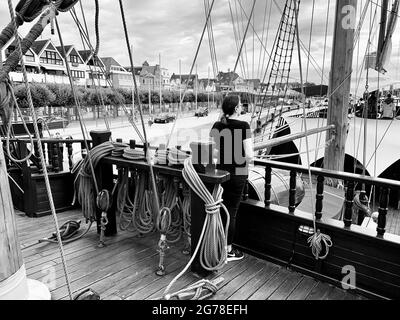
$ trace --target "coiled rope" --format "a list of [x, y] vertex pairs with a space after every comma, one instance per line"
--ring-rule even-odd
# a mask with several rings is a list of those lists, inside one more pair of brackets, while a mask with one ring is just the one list
[[[188, 185], [205, 203], [206, 216], [198, 243], [189, 262], [185, 267], [171, 282], [164, 291], [164, 296], [168, 301], [171, 297], [168, 293], [173, 284], [185, 273], [195, 258], [200, 249], [200, 264], [205, 270], [212, 271], [221, 269], [227, 261], [227, 237], [230, 218], [228, 211], [222, 202], [223, 189], [221, 185], [215, 185], [212, 195], [208, 190], [195, 170], [192, 163], [191, 158], [185, 159], [184, 168], [182, 173], [184, 179]], [[225, 229], [224, 229], [220, 213], [221, 206], [227, 217]]]
[[93, 171], [97, 166], [101, 159], [111, 154], [115, 147], [113, 142], [106, 142], [91, 149], [86, 157], [75, 164], [71, 171], [76, 176], [74, 180], [75, 191], [73, 201], [73, 205], [78, 201], [82, 208], [82, 212], [87, 221], [94, 221], [96, 218], [96, 202], [95, 200], [98, 194], [93, 183]]

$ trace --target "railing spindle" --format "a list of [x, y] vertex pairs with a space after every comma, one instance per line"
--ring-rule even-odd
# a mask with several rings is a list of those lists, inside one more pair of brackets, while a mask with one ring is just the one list
[[349, 181], [348, 184], [347, 188], [345, 204], [344, 223], [346, 228], [349, 228], [352, 224], [353, 207], [354, 199], [354, 187], [355, 185], [353, 181]]
[[68, 155], [68, 160], [70, 172], [72, 169], [74, 164], [73, 163], [73, 143], [71, 142], [67, 142], [66, 144]]
[[386, 217], [388, 212], [389, 196], [389, 189], [387, 188], [382, 188], [381, 190], [380, 199], [380, 203], [378, 213], [379, 211], [377, 231], [378, 235], [378, 236], [382, 236], [385, 234], [386, 230]]
[[48, 142], [50, 143], [45, 143], [46, 146], [47, 144], [47, 151], [48, 165], [54, 166], [52, 165], [54, 165], [52, 161], [53, 159], [52, 155], [53, 151], [53, 147], [52, 143]]
[[317, 179], [317, 185], [316, 204], [316, 210], [315, 215], [317, 220], [320, 220], [322, 217], [323, 204], [324, 192], [324, 183], [325, 179], [323, 176], [319, 175]]
[[81, 153], [82, 159], [85, 159], [87, 155], [88, 150], [86, 148], [85, 142], [81, 142]]
[[296, 181], [297, 175], [296, 171], [292, 171], [294, 170], [290, 171], [290, 181], [289, 200], [289, 211], [290, 213], [294, 213], [296, 208]]
[[271, 186], [272, 178], [272, 169], [270, 166], [266, 166], [265, 169], [265, 190], [264, 197], [265, 207], [270, 207], [271, 201], [271, 192], [272, 184]]
[[54, 143], [52, 144], [53, 154], [52, 160], [53, 168], [54, 172], [60, 172], [59, 157], [59, 148], [58, 143]]

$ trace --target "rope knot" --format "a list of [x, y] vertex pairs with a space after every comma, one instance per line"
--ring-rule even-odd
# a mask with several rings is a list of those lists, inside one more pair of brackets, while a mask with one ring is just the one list
[[219, 213], [220, 208], [223, 201], [223, 199], [221, 199], [213, 203], [206, 203], [205, 206], [205, 210], [208, 215], [213, 215]]

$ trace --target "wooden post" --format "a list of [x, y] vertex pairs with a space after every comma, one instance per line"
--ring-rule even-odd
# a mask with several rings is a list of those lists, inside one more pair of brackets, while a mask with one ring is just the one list
[[316, 204], [316, 209], [315, 216], [316, 214], [316, 219], [319, 220], [322, 218], [323, 201], [324, 195], [324, 182], [325, 178], [322, 176], [318, 176], [317, 181], [317, 185]]
[[270, 207], [271, 203], [271, 192], [272, 184], [271, 186], [272, 180], [272, 169], [270, 166], [266, 166], [265, 169], [265, 190], [264, 199], [265, 207], [268, 208]]
[[[100, 191], [104, 189], [108, 190], [110, 192], [110, 196], [113, 188], [113, 166], [108, 164], [102, 164], [95, 169], [99, 190]], [[116, 199], [117, 193], [109, 200], [113, 202], [111, 206], [107, 213], [108, 224], [106, 225], [105, 236], [111, 236], [117, 234], [116, 213]], [[93, 144], [93, 148], [101, 144], [110, 140], [111, 136], [111, 131], [91, 131], [90, 135], [92, 138]], [[100, 221], [101, 217], [101, 210], [97, 209], [96, 213], [97, 221], [97, 230], [100, 235], [101, 227]]]
[[345, 204], [344, 223], [346, 228], [349, 228], [352, 224], [353, 207], [354, 199], [354, 183], [353, 181], [349, 181], [348, 183], [346, 195]]
[[297, 175], [296, 171], [291, 171], [290, 174], [290, 181], [289, 200], [289, 211], [290, 213], [294, 213], [296, 208], [296, 182]]
[[[24, 272], [23, 267], [23, 262], [21, 250], [16, 227], [15, 216], [7, 174], [3, 150], [4, 149], [0, 148], [0, 193], [1, 197], [0, 210], [0, 288], [13, 276], [18, 272]], [[25, 295], [22, 299], [27, 299], [27, 286], [26, 277], [25, 279], [25, 283], [21, 282], [16, 289]], [[9, 298], [18, 299], [18, 296], [8, 296], [6, 292], [4, 299]], [[0, 300], [3, 298], [0, 291]]]
[[325, 151], [324, 164], [324, 168], [335, 171], [344, 171], [345, 147], [347, 137], [348, 121], [348, 109], [351, 80], [352, 64], [353, 60], [354, 32], [356, 24], [356, 18], [357, 0], [337, 0], [336, 5], [335, 26], [334, 31], [332, 57], [329, 89], [331, 96], [329, 100], [328, 115], [328, 124], [334, 124], [337, 132], [328, 132], [326, 136], [326, 141], [330, 141], [334, 139], [328, 146]]
[[389, 189], [385, 188], [382, 188], [381, 191], [380, 199], [380, 203], [378, 213], [379, 211], [378, 222], [377, 230], [378, 236], [382, 236], [385, 234], [386, 230], [386, 216], [388, 211], [389, 195]]

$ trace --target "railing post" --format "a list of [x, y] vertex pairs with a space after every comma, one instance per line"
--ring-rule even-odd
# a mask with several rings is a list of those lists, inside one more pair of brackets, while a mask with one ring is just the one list
[[353, 208], [354, 198], [354, 182], [349, 180], [347, 188], [345, 204], [344, 223], [346, 228], [350, 227], [352, 223]]
[[291, 172], [290, 170], [290, 181], [289, 200], [289, 213], [294, 213], [296, 208], [296, 181], [297, 175], [296, 171], [292, 170]]
[[53, 166], [53, 159], [52, 155], [53, 151], [53, 147], [51, 143], [45, 143], [46, 146], [47, 144], [47, 150], [48, 164], [49, 166]]
[[59, 159], [59, 148], [58, 143], [53, 143], [52, 146], [53, 151], [52, 154], [52, 159], [53, 169], [56, 173], [60, 172]]
[[81, 141], [81, 153], [82, 159], [85, 159], [87, 155], [88, 149], [87, 151], [86, 146], [84, 140], [82, 143]]
[[268, 208], [270, 207], [271, 201], [271, 190], [272, 184], [271, 186], [272, 178], [272, 169], [270, 166], [266, 166], [265, 169], [265, 188], [264, 199], [265, 207]]
[[[114, 187], [113, 174], [113, 166], [109, 164], [100, 164], [95, 170], [99, 191], [105, 189], [109, 191], [111, 196], [111, 191]], [[107, 212], [108, 225], [106, 225], [105, 236], [112, 236], [117, 233], [116, 214], [116, 198], [117, 194], [114, 194], [114, 197], [111, 197], [111, 207]], [[92, 138], [93, 148], [101, 144], [110, 140], [111, 136], [111, 131], [91, 131], [90, 135]], [[96, 229], [100, 235], [101, 229], [101, 210], [97, 209], [96, 215], [98, 224]]]
[[324, 183], [325, 179], [324, 177], [320, 175], [317, 179], [317, 185], [316, 204], [316, 210], [315, 215], [317, 220], [320, 220], [322, 217], [323, 204], [324, 192]]
[[68, 160], [70, 172], [72, 169], [74, 164], [73, 163], [73, 143], [71, 142], [67, 142], [66, 144], [68, 155]]
[[[33, 146], [34, 148], [34, 154], [36, 158], [40, 159], [40, 155], [38, 146], [38, 142], [34, 142]], [[42, 165], [41, 161], [38, 161], [37, 164], [39, 172], [41, 172], [43, 168], [42, 169]]]
[[388, 211], [389, 197], [389, 189], [387, 188], [382, 188], [381, 190], [380, 199], [380, 203], [378, 213], [379, 211], [377, 231], [378, 235], [378, 236], [382, 236], [385, 234], [386, 230], [386, 216]]

